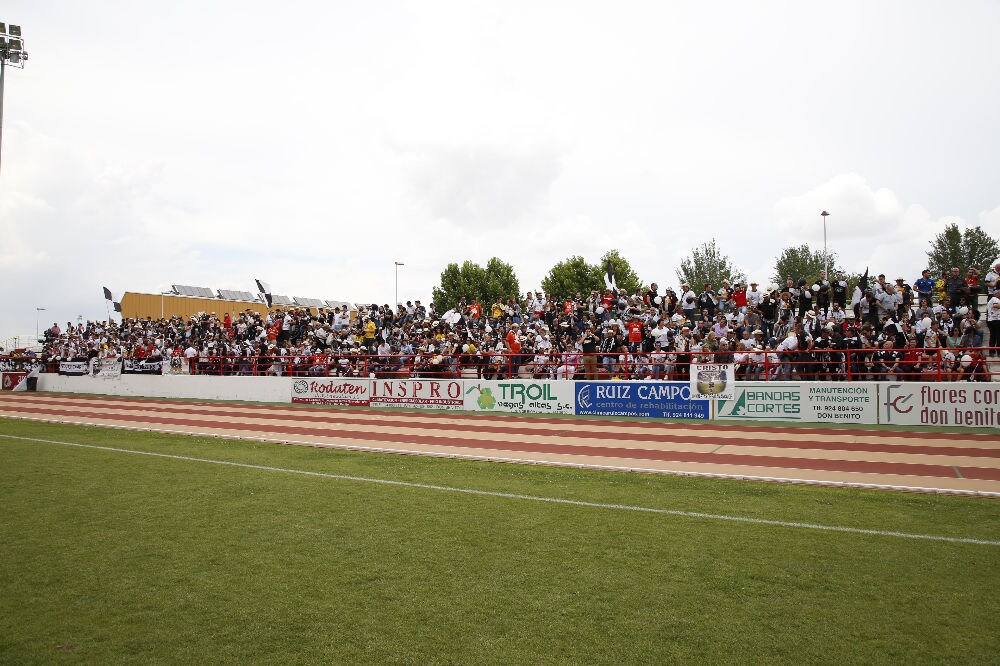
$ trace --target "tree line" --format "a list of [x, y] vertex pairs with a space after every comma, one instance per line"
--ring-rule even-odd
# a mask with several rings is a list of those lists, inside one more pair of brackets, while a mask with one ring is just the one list
[[[513, 266], [493, 256], [484, 267], [470, 261], [448, 264], [441, 274], [440, 284], [433, 289], [433, 298], [439, 312], [456, 307], [462, 298], [488, 304], [520, 298], [523, 294]], [[554, 264], [540, 283], [543, 292], [562, 298], [605, 290], [609, 274], [613, 275], [617, 290], [632, 294], [649, 286], [650, 282], [640, 278], [626, 258], [616, 249], [611, 249], [594, 264], [576, 254]], [[1000, 257], [1000, 243], [977, 226], [961, 230], [953, 222], [933, 239], [927, 252], [927, 267], [935, 278], [951, 268], [958, 267], [963, 275], [972, 267], [984, 275]], [[785, 247], [775, 260], [770, 281], [782, 287], [788, 278], [814, 280], [828, 267], [830, 279], [841, 273], [847, 281], [849, 290], [853, 290], [862, 274], [846, 270], [836, 253], [812, 250], [807, 244]], [[731, 284], [746, 281], [746, 275], [722, 252], [714, 239], [693, 249], [675, 272], [679, 284], [688, 283], [698, 294], [710, 283], [716, 289], [725, 279]]]

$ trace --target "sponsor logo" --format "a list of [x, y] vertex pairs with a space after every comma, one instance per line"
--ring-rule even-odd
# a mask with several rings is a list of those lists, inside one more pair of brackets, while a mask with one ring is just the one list
[[901, 394], [893, 395], [894, 389], [899, 390], [903, 385], [893, 384], [886, 387], [886, 399], [884, 403], [886, 410], [886, 423], [892, 422], [892, 413], [907, 414], [913, 410], [913, 405], [907, 405], [904, 410], [903, 406], [914, 396], [911, 394]]

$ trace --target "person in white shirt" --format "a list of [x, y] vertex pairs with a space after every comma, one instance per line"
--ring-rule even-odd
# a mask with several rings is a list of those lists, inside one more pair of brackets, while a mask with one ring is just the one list
[[660, 321], [655, 328], [653, 328], [649, 335], [654, 339], [654, 343], [658, 343], [661, 347], [665, 349], [668, 347], [670, 335], [670, 328], [667, 326], [665, 321]]
[[689, 284], [685, 282], [681, 286], [680, 304], [686, 318], [691, 322], [695, 320], [695, 312], [698, 306], [697, 299], [697, 295], [691, 288]]
[[989, 333], [989, 357], [1000, 357], [1000, 290], [996, 290], [987, 303], [985, 317]]
[[991, 270], [984, 276], [984, 283], [988, 291], [991, 292], [1000, 289], [1000, 262], [997, 262]]

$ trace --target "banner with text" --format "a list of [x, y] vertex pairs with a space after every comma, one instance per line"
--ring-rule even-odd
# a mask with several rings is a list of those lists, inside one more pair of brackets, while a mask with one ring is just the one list
[[88, 374], [89, 368], [89, 361], [60, 361], [58, 373], [61, 375], [74, 376], [80, 376]]
[[986, 427], [995, 428], [1000, 427], [1000, 383], [914, 383], [884, 383], [880, 384], [879, 422], [884, 424], [907, 425], [932, 425]]
[[690, 392], [692, 400], [731, 400], [735, 398], [734, 388], [735, 384], [735, 365], [730, 363], [721, 364], [699, 363], [692, 363], [689, 368], [690, 372]]
[[326, 378], [322, 379], [297, 379], [292, 382], [291, 401], [295, 403], [338, 405], [366, 406], [370, 405], [371, 389], [371, 380], [365, 379]]
[[154, 374], [156, 375], [163, 374], [163, 364], [161, 360], [133, 359], [123, 359], [123, 373], [130, 374]]
[[652, 382], [610, 381], [606, 382], [576, 382], [575, 406], [577, 415], [601, 415], [667, 418], [709, 419], [711, 402], [703, 400], [692, 400], [690, 386], [687, 382]]
[[371, 406], [403, 407], [408, 408], [462, 410], [464, 406], [464, 382], [459, 380], [418, 379], [401, 380], [371, 380]]
[[851, 382], [806, 382], [802, 383], [784, 382], [739, 382], [735, 384], [735, 398], [731, 400], [721, 400], [716, 404], [715, 419], [793, 421], [817, 423], [852, 423], [877, 424], [877, 385], [873, 383]]
[[565, 380], [547, 381], [515, 380], [465, 380], [464, 409], [471, 411], [520, 413], [551, 413], [574, 414], [574, 382]]
[[92, 366], [92, 373], [94, 377], [109, 379], [119, 378], [122, 373], [122, 359], [114, 358], [94, 359]]

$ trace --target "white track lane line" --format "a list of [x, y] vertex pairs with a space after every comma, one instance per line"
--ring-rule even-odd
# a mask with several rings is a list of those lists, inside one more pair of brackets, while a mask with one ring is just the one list
[[899, 538], [993, 546], [1000, 546], [1000, 541], [847, 527], [695, 512], [680, 510], [594, 502], [446, 486], [294, 469], [127, 449], [122, 448], [0, 434], [3, 438], [154, 457], [243, 468], [332, 479], [491, 497], [592, 508], [640, 512], [700, 519], [782, 527]]

